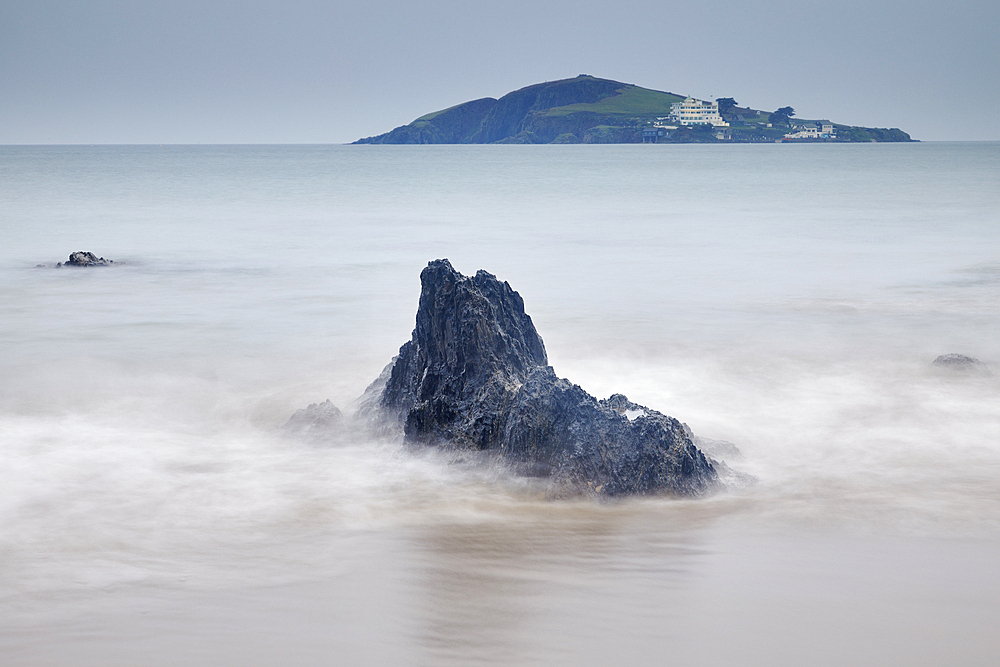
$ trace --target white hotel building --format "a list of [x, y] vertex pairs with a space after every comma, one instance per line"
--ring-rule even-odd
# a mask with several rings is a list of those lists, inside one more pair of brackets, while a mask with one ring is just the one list
[[718, 110], [718, 102], [705, 102], [689, 97], [681, 102], [672, 104], [671, 113], [668, 117], [669, 121], [676, 122], [682, 125], [710, 124], [714, 126], [728, 126], [728, 123], [723, 120]]

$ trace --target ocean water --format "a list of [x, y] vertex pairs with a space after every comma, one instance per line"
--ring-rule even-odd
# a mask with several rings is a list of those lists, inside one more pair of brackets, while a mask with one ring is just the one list
[[[1000, 232], [1000, 143], [923, 143], [894, 145], [626, 146], [144, 146], [0, 147], [0, 664], [21, 666], [707, 664], [712, 665], [997, 665], [1000, 653]], [[757, 477], [757, 485], [695, 500], [549, 501], [530, 483], [389, 442], [306, 443], [282, 437], [279, 428], [295, 409], [325, 399], [347, 407], [411, 335], [422, 266], [443, 256], [466, 275], [485, 268], [520, 292], [558, 373], [601, 398], [616, 392], [687, 422], [699, 435], [736, 442], [744, 456], [730, 464]], [[78, 249], [116, 260], [100, 269], [52, 268]], [[967, 354], [984, 363], [966, 372], [931, 364], [943, 353]]]

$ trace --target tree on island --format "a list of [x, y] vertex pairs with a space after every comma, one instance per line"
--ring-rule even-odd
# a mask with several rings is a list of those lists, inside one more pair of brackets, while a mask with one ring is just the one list
[[730, 97], [723, 97], [716, 100], [720, 114], [724, 114], [729, 112], [738, 104], [734, 98]]
[[774, 125], [783, 124], [790, 127], [791, 123], [789, 118], [795, 114], [795, 110], [791, 106], [786, 106], [778, 109], [770, 114], [770, 122]]

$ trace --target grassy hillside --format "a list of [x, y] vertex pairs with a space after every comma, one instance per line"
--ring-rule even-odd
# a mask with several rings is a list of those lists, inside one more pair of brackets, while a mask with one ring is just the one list
[[671, 111], [671, 105], [684, 99], [684, 97], [676, 94], [647, 89], [632, 85], [624, 85], [617, 94], [594, 103], [580, 103], [550, 108], [545, 112], [544, 116], [555, 117], [582, 112], [612, 116], [633, 117], [666, 117]]

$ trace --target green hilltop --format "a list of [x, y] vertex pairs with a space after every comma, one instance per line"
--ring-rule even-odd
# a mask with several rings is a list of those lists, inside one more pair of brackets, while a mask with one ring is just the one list
[[633, 117], [653, 119], [668, 115], [671, 111], [671, 105], [684, 99], [685, 97], [671, 93], [652, 90], [625, 83], [612, 94], [595, 102], [583, 102], [554, 107], [546, 110], [544, 115], [550, 117], [558, 117], [581, 113], [590, 113], [627, 118]]
[[[723, 114], [728, 126], [697, 125], [685, 126], [667, 120], [675, 103], [683, 101], [685, 96], [586, 75], [573, 78], [536, 84], [507, 94], [500, 98], [482, 98], [423, 115], [409, 124], [380, 135], [357, 140], [355, 144], [468, 144], [501, 143], [639, 143], [645, 141], [665, 143], [718, 142], [773, 142], [815, 121], [775, 117], [779, 122], [771, 123], [771, 113], [730, 105]], [[802, 139], [808, 141], [911, 141], [909, 135], [897, 129], [864, 128], [833, 124], [835, 136]]]

